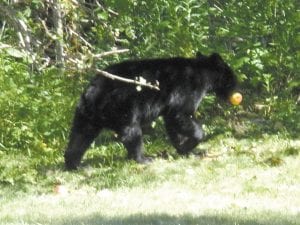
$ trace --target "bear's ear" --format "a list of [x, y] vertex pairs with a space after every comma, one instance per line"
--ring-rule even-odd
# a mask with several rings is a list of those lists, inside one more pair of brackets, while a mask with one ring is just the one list
[[211, 61], [217, 64], [223, 63], [224, 62], [221, 56], [217, 53], [214, 53], [210, 55], [210, 57]]
[[205, 57], [201, 52], [197, 52], [196, 54], [196, 58], [201, 58]]

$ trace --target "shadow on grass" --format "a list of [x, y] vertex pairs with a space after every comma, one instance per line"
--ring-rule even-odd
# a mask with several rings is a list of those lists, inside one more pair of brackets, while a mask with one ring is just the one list
[[54, 223], [60, 225], [83, 224], [82, 225], [127, 225], [181, 225], [296, 225], [299, 220], [300, 215], [297, 216], [277, 215], [274, 213], [263, 213], [259, 212], [258, 215], [254, 214], [240, 214], [236, 217], [232, 216], [221, 215], [209, 216], [204, 215], [202, 216], [195, 216], [186, 214], [179, 216], [172, 216], [165, 214], [152, 214], [146, 215], [138, 214], [126, 217], [114, 217], [110, 218], [99, 215], [93, 215], [86, 217], [68, 220], [68, 219], [61, 223]]

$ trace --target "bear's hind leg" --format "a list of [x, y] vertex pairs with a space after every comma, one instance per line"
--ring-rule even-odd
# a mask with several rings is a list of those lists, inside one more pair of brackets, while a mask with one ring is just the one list
[[137, 124], [132, 125], [124, 127], [120, 133], [121, 140], [128, 152], [128, 158], [131, 159], [135, 160], [137, 162], [142, 164], [147, 163], [151, 161], [151, 159], [144, 156], [143, 153], [143, 148], [142, 131], [141, 127]]

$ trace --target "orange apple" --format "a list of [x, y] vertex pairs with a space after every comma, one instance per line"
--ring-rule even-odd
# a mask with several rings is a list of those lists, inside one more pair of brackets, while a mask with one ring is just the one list
[[234, 105], [239, 105], [242, 101], [242, 97], [241, 93], [237, 92], [235, 92], [230, 96], [230, 100], [229, 98], [231, 104]]

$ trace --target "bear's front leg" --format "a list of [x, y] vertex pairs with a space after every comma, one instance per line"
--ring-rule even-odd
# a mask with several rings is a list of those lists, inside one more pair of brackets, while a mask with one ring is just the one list
[[197, 122], [192, 116], [184, 114], [172, 114], [174, 115], [170, 115], [164, 116], [165, 124], [167, 132], [171, 141], [173, 145], [176, 149], [179, 154], [189, 154], [199, 143], [204, 137], [204, 132], [200, 126]]
[[144, 164], [151, 162], [151, 159], [144, 156], [143, 153], [143, 149], [142, 130], [139, 124], [135, 124], [128, 126], [124, 127], [120, 133], [121, 140], [128, 152], [128, 158], [134, 160], [139, 163]]

